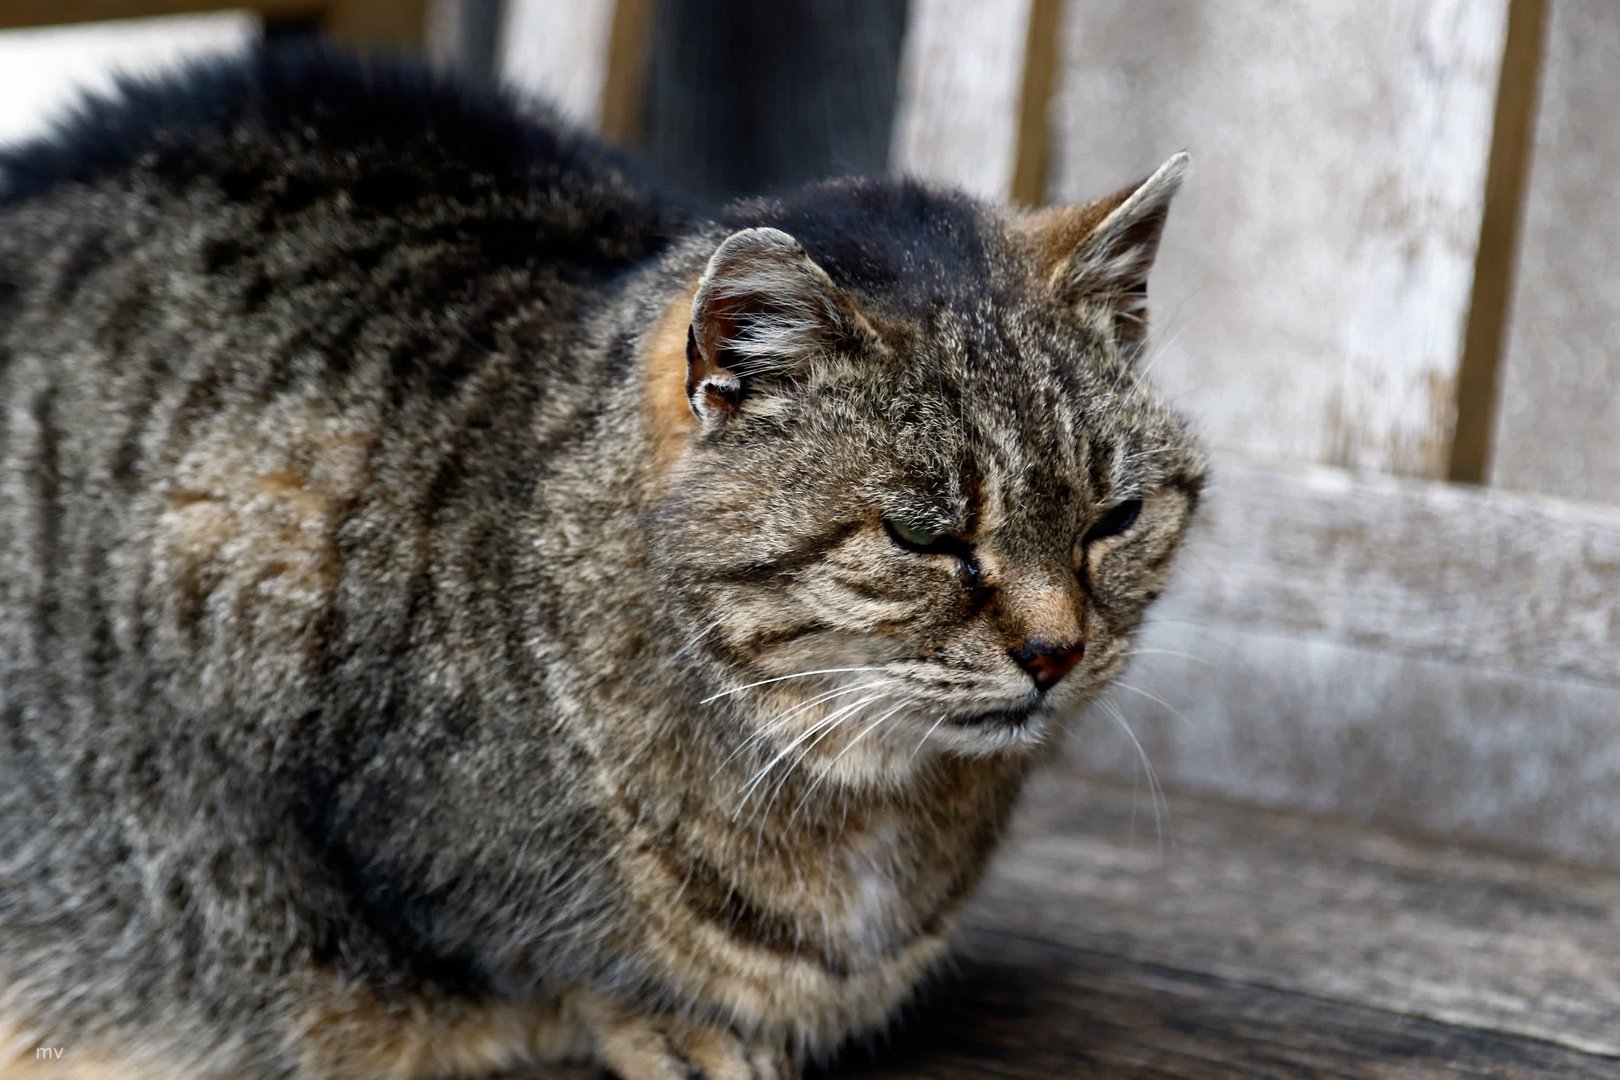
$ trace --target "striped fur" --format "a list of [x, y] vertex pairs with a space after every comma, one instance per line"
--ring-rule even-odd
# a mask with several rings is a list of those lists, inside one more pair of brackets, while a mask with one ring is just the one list
[[[1138, 295], [1173, 182], [1034, 220], [906, 182], [844, 181], [698, 218], [664, 203], [622, 162], [541, 111], [444, 85], [401, 68], [314, 54], [264, 54], [95, 104], [54, 138], [0, 158], [0, 838], [0, 1075], [35, 1075], [35, 1047], [56, 1046], [95, 1075], [295, 1078], [470, 1076], [538, 1060], [589, 1056], [629, 1077], [779, 1077], [886, 1021], [938, 961], [1039, 748], [1115, 673], [1191, 514], [1205, 467], [1185, 428], [1138, 377]], [[1010, 655], [1028, 641], [1084, 639], [1082, 664], [1043, 697]], [[904, 549], [883, 521], [950, 536], [958, 554]], [[1144, 508], [1127, 531], [1082, 542], [1111, 508], [1137, 498]]]

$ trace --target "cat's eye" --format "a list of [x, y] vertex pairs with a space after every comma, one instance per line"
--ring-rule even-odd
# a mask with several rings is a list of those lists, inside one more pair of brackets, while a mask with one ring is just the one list
[[893, 519], [885, 518], [883, 524], [886, 533], [891, 541], [901, 548], [918, 554], [950, 556], [958, 560], [965, 583], [971, 586], [976, 582], [980, 571], [969, 544], [957, 537], [921, 529]]
[[1135, 523], [1141, 511], [1143, 504], [1140, 498], [1124, 500], [1112, 508], [1086, 533], [1083, 539], [1083, 544], [1089, 544], [1095, 541], [1123, 534]]
[[903, 522], [885, 517], [883, 524], [890, 539], [900, 547], [923, 554], [951, 554], [944, 547], [948, 542], [948, 538], [940, 534], [914, 527]]

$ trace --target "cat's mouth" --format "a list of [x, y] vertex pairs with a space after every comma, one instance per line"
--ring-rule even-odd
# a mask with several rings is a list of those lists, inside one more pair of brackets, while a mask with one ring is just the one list
[[1038, 702], [991, 711], [953, 720], [954, 725], [961, 727], [997, 727], [1020, 728], [1026, 725], [1039, 710]]

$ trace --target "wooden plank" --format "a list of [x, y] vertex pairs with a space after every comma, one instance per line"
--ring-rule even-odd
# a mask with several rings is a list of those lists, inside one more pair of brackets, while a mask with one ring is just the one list
[[1620, 22], [1608, 0], [1559, 0], [1551, 9], [1529, 187], [1490, 479], [1493, 484], [1620, 504], [1620, 352], [1613, 344], [1620, 318], [1620, 215], [1615, 214], [1612, 177], [1620, 171], [1620, 122], [1613, 105], [1620, 97]]
[[1620, 868], [1620, 560], [1620, 510], [1490, 490], [1308, 467], [1288, 469], [1222, 458], [1172, 587], [1152, 613], [1130, 669], [1078, 732], [1070, 752], [1094, 770], [1124, 777], [1139, 776], [1138, 748], [1109, 716], [1120, 710], [1166, 785], [1393, 828], [1425, 831]]
[[1143, 806], [1130, 789], [1081, 781], [1059, 771], [1046, 774], [1032, 791], [1012, 839], [975, 902], [974, 925], [1001, 928], [1055, 945], [1512, 1037], [1538, 1040], [1581, 1053], [1620, 1056], [1620, 875], [1550, 862], [1532, 862], [1211, 801], [1173, 798], [1168, 805], [1176, 836], [1162, 849], [1142, 829]]
[[498, 72], [505, 81], [541, 96], [579, 124], [599, 130], [608, 71], [608, 60], [616, 7], [616, 0], [572, 0], [564, 5], [548, 0], [508, 0], [499, 51]]
[[1195, 413], [1215, 444], [1260, 456], [1360, 466], [1433, 477], [1445, 476], [1452, 433], [1455, 385], [1479, 232], [1498, 69], [1504, 42], [1506, 0], [1341, 0], [1312, 4], [1187, 4], [1173, 0], [1069, 0], [1054, 124], [1053, 199], [1088, 199], [1145, 174], [1176, 149], [1190, 149], [1195, 167], [1172, 215], [1153, 284], [1160, 326], [1169, 332], [1153, 366], [1165, 387]]
[[1219, 461], [1172, 599], [1181, 617], [1305, 633], [1396, 654], [1456, 661], [1498, 670], [1569, 677], [1620, 687], [1620, 509], [1491, 490], [1352, 473], [1334, 469], [1259, 466], [1228, 457]]
[[1521, 676], [1439, 661], [1414, 659], [1217, 620], [1185, 621], [1169, 610], [1145, 632], [1140, 652], [1114, 689], [1070, 734], [1065, 753], [1084, 768], [1142, 785], [1142, 832], [1151, 838], [1154, 827], [1142, 755], [1165, 786], [1403, 831], [1428, 833], [1620, 869], [1620, 690], [1581, 682]]
[[1064, 946], [986, 926], [969, 931], [964, 957], [950, 981], [914, 1010], [912, 1019], [882, 1041], [880, 1049], [852, 1053], [816, 1077], [912, 1080], [1051, 1080], [1056, 1077], [1109, 1076], [1154, 1080], [1199, 1080], [1234, 1077], [1294, 1080], [1299, 1077], [1455, 1077], [1459, 1071], [1473, 1075], [1523, 1078], [1620, 1077], [1620, 1062], [1571, 1051], [1535, 1040], [1507, 1037], [1182, 970]]
[[1003, 202], [1010, 196], [1018, 160], [1018, 141], [1024, 96], [1024, 64], [1031, 15], [1038, 0], [1010, 0], [992, 5], [970, 0], [916, 0], [912, 5], [901, 64], [901, 81], [890, 164], [894, 171], [962, 188], [985, 198]]

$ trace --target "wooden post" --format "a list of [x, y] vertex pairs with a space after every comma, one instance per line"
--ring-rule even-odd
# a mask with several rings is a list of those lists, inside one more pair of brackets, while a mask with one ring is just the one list
[[1456, 384], [1456, 418], [1447, 476], [1452, 482], [1483, 483], [1489, 467], [1499, 384], [1505, 349], [1505, 331], [1529, 169], [1529, 156], [1547, 13], [1547, 0], [1511, 0], [1494, 120], [1471, 301]]
[[323, 27], [331, 37], [351, 46], [401, 52], [421, 51], [425, 42], [428, 13], [428, 0], [329, 0], [324, 6]]
[[1061, 27], [1062, 0], [1032, 0], [1029, 13], [1014, 162], [1014, 172], [1008, 194], [1011, 202], [1035, 207], [1045, 203], [1048, 177], [1050, 136], [1049, 110], [1055, 86]]
[[641, 132], [647, 73], [648, 48], [652, 10], [651, 0], [617, 0], [610, 27], [606, 65], [600, 104], [601, 131], [610, 140], [626, 145], [634, 145]]

